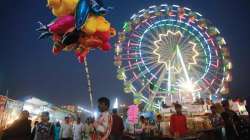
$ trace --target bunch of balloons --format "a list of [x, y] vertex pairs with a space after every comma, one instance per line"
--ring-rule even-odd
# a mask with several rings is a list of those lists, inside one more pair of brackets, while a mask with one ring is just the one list
[[51, 38], [53, 42], [53, 48], [52, 50], [53, 54], [58, 54], [62, 51], [67, 51], [65, 52], [73, 51], [81, 64], [90, 50], [98, 48], [103, 51], [108, 51], [112, 48], [109, 42], [110, 38], [116, 35], [115, 29], [111, 27], [110, 23], [103, 16], [111, 9], [104, 7], [102, 0], [47, 0], [47, 5], [51, 10], [56, 19], [49, 24], [48, 25], [44, 25], [39, 21], [40, 27], [36, 30], [41, 33], [39, 37], [40, 39], [47, 38]]

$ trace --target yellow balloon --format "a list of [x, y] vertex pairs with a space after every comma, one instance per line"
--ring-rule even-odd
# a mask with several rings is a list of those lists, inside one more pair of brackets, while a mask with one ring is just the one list
[[84, 32], [86, 32], [88, 34], [92, 34], [96, 32], [96, 25], [97, 27], [96, 17], [94, 16], [90, 16], [86, 21], [84, 26], [84, 30], [83, 28]]
[[59, 17], [73, 14], [77, 5], [79, 0], [47, 0], [48, 8], [49, 6], [52, 10], [53, 15]]
[[110, 23], [103, 17], [102, 16], [98, 16], [97, 19], [97, 23], [98, 27], [97, 25], [97, 31], [104, 32], [109, 31], [110, 27]]
[[91, 15], [93, 16], [89, 16], [85, 23], [85, 24], [82, 29], [82, 31], [86, 32], [88, 34], [93, 34], [98, 31], [101, 32], [105, 32], [110, 30], [110, 24], [104, 17], [100, 16], [95, 16]]

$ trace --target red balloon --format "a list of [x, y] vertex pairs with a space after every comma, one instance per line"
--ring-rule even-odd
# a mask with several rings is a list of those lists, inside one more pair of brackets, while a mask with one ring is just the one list
[[96, 32], [94, 35], [99, 38], [104, 42], [108, 42], [110, 38], [110, 32]]
[[86, 57], [89, 52], [89, 48], [78, 48], [77, 50], [76, 48], [75, 54], [77, 58], [80, 63], [83, 63]]
[[111, 47], [110, 43], [107, 42], [101, 46], [101, 48], [103, 51], [107, 51], [111, 50], [112, 46]]

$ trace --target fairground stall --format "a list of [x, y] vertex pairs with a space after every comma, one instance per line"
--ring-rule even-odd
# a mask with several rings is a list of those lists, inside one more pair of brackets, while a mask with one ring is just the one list
[[1, 128], [5, 128], [9, 126], [11, 124], [17, 119], [18, 119], [19, 115], [21, 112], [23, 108], [23, 102], [18, 101], [10, 99], [4, 96], [0, 96], [1, 104], [0, 103], [1, 107], [1, 117], [0, 115], [1, 123]]
[[21, 112], [21, 111], [26, 110], [30, 113], [30, 118], [32, 121], [32, 122], [41, 120], [40, 119], [40, 116], [41, 112], [46, 111], [48, 111], [50, 114], [50, 120], [51, 122], [55, 122], [59, 121], [61, 122], [63, 121], [65, 116], [69, 116], [72, 118], [76, 118], [76, 113], [56, 106], [47, 102], [34, 97], [30, 97], [25, 100], [26, 101], [21, 101], [13, 100], [4, 96], [0, 96], [0, 119], [1, 125], [0, 123], [0, 128], [3, 129], [7, 127], [13, 123], [19, 116]]
[[26, 110], [30, 112], [30, 116], [33, 121], [35, 120], [39, 120], [39, 115], [40, 117], [41, 112], [48, 111], [50, 114], [50, 120], [51, 122], [55, 122], [59, 121], [61, 122], [63, 121], [65, 116], [75, 116], [74, 112], [69, 111], [65, 109], [60, 108], [56, 106], [45, 101], [43, 101], [39, 99], [34, 97], [27, 98], [24, 102], [23, 110]]

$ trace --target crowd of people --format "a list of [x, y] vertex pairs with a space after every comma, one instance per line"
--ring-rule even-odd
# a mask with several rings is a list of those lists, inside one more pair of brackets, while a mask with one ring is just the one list
[[[167, 133], [165, 133], [161, 126], [163, 121], [162, 115], [158, 114], [156, 117], [156, 120], [150, 120], [150, 119], [140, 115], [139, 122], [136, 126], [137, 134], [136, 139], [145, 140], [156, 138], [156, 136], [162, 136]], [[187, 121], [186, 116], [182, 114], [182, 106], [179, 104], [175, 104], [175, 108], [176, 112], [175, 114], [171, 115], [170, 120], [170, 126], [169, 131], [172, 137], [178, 138], [182, 137], [186, 135], [188, 130], [187, 125]]]
[[[23, 111], [18, 119], [8, 128], [3, 132], [2, 140], [122, 140], [122, 139], [126, 140], [130, 139], [128, 137], [124, 137], [125, 128], [124, 127], [124, 121], [118, 114], [116, 109], [114, 109], [111, 114], [109, 111], [110, 102], [108, 98], [103, 97], [98, 100], [98, 107], [100, 114], [96, 119], [91, 117], [87, 118], [83, 124], [80, 118], [76, 119], [75, 123], [72, 124], [69, 117], [66, 116], [63, 123], [55, 122], [57, 123], [51, 123], [49, 120], [49, 112], [42, 112], [40, 121], [34, 123], [34, 127], [31, 129], [31, 122], [29, 119], [29, 111]], [[218, 113], [215, 105], [210, 106], [211, 112], [209, 116], [210, 121], [213, 127], [213, 131], [214, 135], [213, 140], [245, 140], [249, 139], [249, 127], [243, 127], [245, 126], [239, 116], [235, 112], [231, 110], [228, 102], [226, 100], [222, 103], [224, 110], [222, 113]], [[182, 139], [188, 135], [187, 118], [182, 112], [182, 106], [178, 103], [174, 105], [175, 109], [175, 113], [170, 116], [170, 126], [168, 131], [172, 138], [177, 139]], [[139, 116], [139, 124], [142, 131], [134, 138], [140, 140], [153, 139], [149, 136], [155, 135], [160, 136], [164, 133], [161, 127], [163, 117], [159, 113], [153, 123], [143, 116]], [[225, 135], [223, 135], [223, 130], [225, 130]]]
[[[249, 115], [247, 118], [240, 116], [230, 108], [230, 105], [228, 101], [224, 101], [220, 104], [222, 104], [223, 109], [222, 113], [218, 113], [217, 105], [211, 105], [210, 107], [211, 113], [208, 114], [209, 121], [212, 125], [212, 129], [206, 130], [201, 130], [197, 132], [198, 136], [192, 139], [206, 140], [248, 140], [250, 137]], [[189, 136], [189, 132], [187, 122], [187, 116], [182, 113], [182, 107], [179, 103], [174, 104], [175, 109], [175, 113], [170, 116], [170, 126], [168, 130], [164, 130], [160, 127], [162, 120], [162, 115], [157, 115], [155, 120], [151, 120], [140, 115], [139, 127], [136, 128], [143, 131], [139, 131], [139, 139], [145, 140], [149, 140], [156, 137], [155, 136], [163, 135], [163, 131], [168, 131], [168, 138], [177, 139], [191, 139]], [[209, 132], [209, 136], [204, 133]], [[138, 130], [137, 133], [138, 135]], [[211, 133], [212, 131], [212, 136]]]
[[66, 116], [63, 123], [57, 122], [52, 124], [49, 120], [49, 116], [50, 116], [49, 112], [42, 112], [41, 117], [39, 123], [38, 121], [34, 122], [34, 128], [31, 127], [31, 120], [29, 120], [29, 111], [22, 111], [22, 112], [18, 120], [17, 120], [9, 127], [4, 131], [1, 140], [106, 140], [110, 139], [115, 140], [119, 140], [123, 133], [124, 126], [121, 117], [117, 114], [117, 110], [114, 109], [112, 115], [109, 111], [110, 102], [108, 98], [103, 97], [98, 100], [98, 108], [100, 112], [99, 116], [96, 120], [91, 117], [87, 118], [83, 125], [81, 118], [77, 118], [73, 125], [70, 121], [70, 117]]

